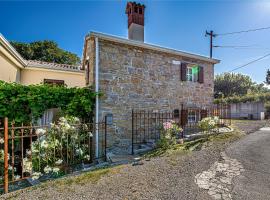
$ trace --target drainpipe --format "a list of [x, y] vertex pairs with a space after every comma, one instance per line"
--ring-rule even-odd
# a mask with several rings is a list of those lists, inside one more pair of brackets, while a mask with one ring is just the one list
[[[95, 55], [95, 88], [95, 92], [98, 93], [99, 91], [99, 42], [97, 36], [95, 39], [95, 50], [96, 48]], [[95, 155], [97, 159], [99, 156], [99, 124], [99, 96], [96, 96], [96, 101], [95, 108], [96, 106], [95, 114], [96, 132], [96, 144]]]

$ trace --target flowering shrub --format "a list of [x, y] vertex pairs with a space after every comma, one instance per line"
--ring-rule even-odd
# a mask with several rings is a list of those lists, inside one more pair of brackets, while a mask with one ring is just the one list
[[205, 132], [205, 131], [207, 132], [217, 127], [219, 120], [220, 119], [216, 116], [212, 117], [207, 117], [202, 119], [198, 124], [199, 128]]
[[[89, 127], [85, 124], [81, 124], [79, 119], [75, 117], [61, 117], [57, 123], [51, 124], [51, 128], [49, 130], [41, 129], [36, 129], [37, 140], [32, 143], [31, 150], [26, 150], [26, 158], [23, 159], [24, 172], [29, 173], [29, 175], [32, 175], [32, 179], [37, 179], [44, 175], [48, 175], [54, 177], [59, 176], [63, 174], [68, 170], [68, 166], [74, 166], [78, 164], [90, 161], [91, 155], [89, 155], [90, 150], [89, 141], [90, 137], [92, 137], [92, 133], [88, 131]], [[32, 160], [29, 159], [32, 155]]]
[[177, 125], [175, 121], [171, 120], [170, 121], [163, 123], [161, 130], [161, 137], [159, 143], [158, 141], [158, 146], [164, 148], [168, 148], [171, 144], [175, 144], [176, 143], [176, 139], [183, 130]]

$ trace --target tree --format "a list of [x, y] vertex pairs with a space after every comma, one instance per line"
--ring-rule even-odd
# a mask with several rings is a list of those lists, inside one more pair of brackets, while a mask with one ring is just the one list
[[266, 79], [265, 83], [269, 85], [270, 83], [270, 70], [268, 68], [266, 75]]
[[11, 43], [14, 48], [19, 52], [24, 59], [29, 60], [38, 60], [48, 62], [53, 62], [61, 64], [65, 64], [76, 65], [80, 63], [80, 58], [75, 54], [64, 50], [58, 47], [58, 44], [53, 41], [45, 40], [43, 41], [39, 41], [28, 43], [16, 42], [12, 41]]
[[237, 96], [241, 96], [245, 95], [249, 93], [257, 93], [269, 91], [267, 88], [265, 88], [263, 84], [258, 84], [252, 81], [252, 80], [249, 76], [238, 73], [222, 73], [224, 74], [217, 75], [215, 76], [214, 85], [215, 94], [219, 94], [222, 93], [224, 97]]

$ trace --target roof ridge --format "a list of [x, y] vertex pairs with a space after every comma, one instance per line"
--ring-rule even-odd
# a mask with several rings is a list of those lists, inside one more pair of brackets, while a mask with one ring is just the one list
[[79, 67], [82, 65], [74, 65], [61, 63], [51, 62], [43, 61], [39, 60], [35, 60], [29, 59], [31, 60], [26, 60], [27, 62], [31, 61], [29, 62], [36, 62], [44, 64], [50, 64], [62, 66], [70, 66], [75, 67]]
[[28, 68], [29, 67], [37, 67], [53, 69], [58, 69], [58, 70], [60, 69], [70, 71], [83, 71], [81, 67], [81, 65], [75, 65], [65, 64], [61, 64], [53, 62], [49, 62], [37, 60], [26, 60]]

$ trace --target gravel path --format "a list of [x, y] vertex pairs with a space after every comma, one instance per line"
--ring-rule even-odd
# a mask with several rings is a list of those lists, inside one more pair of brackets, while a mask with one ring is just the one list
[[[48, 184], [46, 186], [23, 190], [2, 197], [2, 198], [23, 199], [73, 199], [103, 199], [101, 200], [112, 199], [120, 200], [129, 199], [187, 199], [194, 200], [199, 199], [201, 200], [212, 199], [207, 190], [199, 187], [194, 180], [196, 175], [201, 173], [210, 169], [213, 164], [221, 159], [221, 154], [225, 149], [227, 144], [220, 143], [217, 145], [212, 145], [199, 151], [195, 151], [191, 153], [171, 154], [173, 155], [168, 156], [153, 158], [149, 161], [143, 161], [143, 165], [134, 166], [130, 165], [125, 165], [119, 168], [117, 173], [109, 173], [96, 182], [89, 182], [82, 184], [77, 184], [71, 183], [57, 186]], [[248, 129], [258, 125], [257, 122], [253, 122], [254, 126], [249, 122], [250, 126], [243, 131], [248, 131]]]
[[261, 130], [251, 134], [240, 140], [232, 144], [226, 151], [227, 155], [241, 162], [245, 170], [240, 176], [236, 177], [233, 181], [233, 188], [232, 193], [233, 199], [258, 200], [270, 200], [270, 137], [270, 128], [263, 128]]

